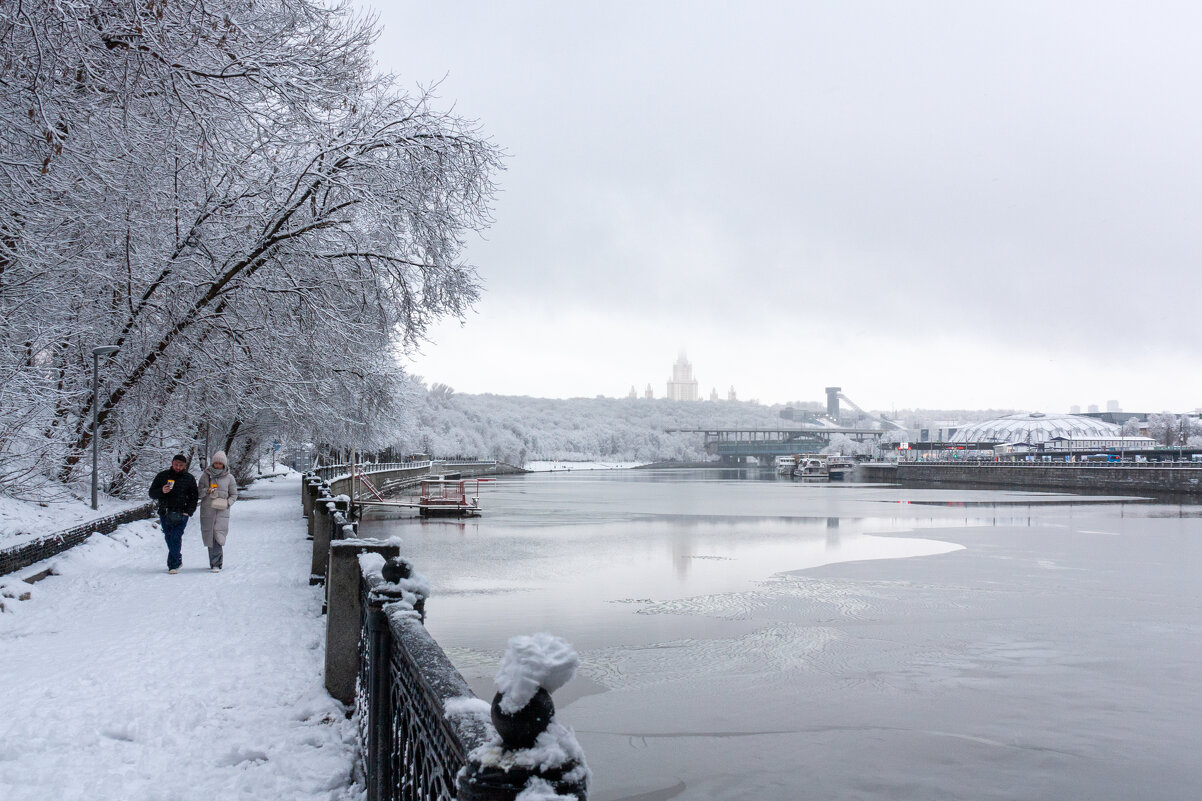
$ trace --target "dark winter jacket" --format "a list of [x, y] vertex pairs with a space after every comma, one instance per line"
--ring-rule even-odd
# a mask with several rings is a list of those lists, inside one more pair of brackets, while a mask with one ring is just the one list
[[[186, 470], [178, 473], [171, 469], [167, 469], [157, 474], [152, 483], [149, 490], [149, 497], [159, 502], [159, 513], [166, 511], [177, 511], [190, 516], [195, 513], [199, 499], [197, 484], [194, 477]], [[173, 479], [175, 483], [169, 493], [164, 494], [162, 490], [166, 482]]]

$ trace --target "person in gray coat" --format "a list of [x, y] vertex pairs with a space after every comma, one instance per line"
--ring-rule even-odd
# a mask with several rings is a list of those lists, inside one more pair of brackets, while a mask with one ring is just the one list
[[228, 536], [230, 508], [238, 497], [237, 485], [229, 469], [226, 454], [221, 450], [212, 455], [209, 466], [204, 469], [197, 480], [200, 499], [200, 516], [202, 539], [208, 549], [211, 572], [219, 572], [223, 566], [223, 547]]

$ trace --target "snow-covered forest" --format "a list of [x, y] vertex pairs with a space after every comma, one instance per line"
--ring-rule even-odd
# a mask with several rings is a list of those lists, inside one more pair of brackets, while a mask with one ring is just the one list
[[[375, 23], [346, 5], [309, 0], [210, 0], [197, 4], [146, 0], [24, 0], [0, 5], [0, 494], [35, 498], [86, 480], [94, 407], [103, 433], [102, 487], [115, 494], [141, 494], [146, 476], [176, 450], [198, 454], [205, 442], [228, 451], [235, 466], [273, 437], [372, 447], [393, 442], [403, 388], [396, 360], [438, 317], [462, 315], [478, 296], [477, 272], [460, 258], [466, 235], [487, 226], [500, 153], [473, 122], [446, 111], [453, 104], [407, 90], [374, 68]], [[101, 392], [91, 395], [93, 348], [118, 345], [116, 356], [100, 358]]]
[[461, 394], [442, 384], [434, 384], [428, 389], [413, 379], [409, 396], [412, 412], [407, 416], [404, 435], [394, 444], [396, 452], [493, 458], [518, 465], [528, 461], [566, 460], [571, 461], [603, 460], [637, 462], [706, 460], [702, 433], [671, 433], [667, 430], [713, 427], [778, 428], [800, 425], [780, 417], [782, 407], [735, 401], [699, 402], [662, 399], [596, 398], [552, 399], [484, 394]]

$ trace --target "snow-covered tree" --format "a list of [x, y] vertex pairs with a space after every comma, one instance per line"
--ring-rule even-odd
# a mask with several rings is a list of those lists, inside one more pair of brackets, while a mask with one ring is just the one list
[[1175, 415], [1165, 412], [1148, 415], [1148, 435], [1162, 445], [1169, 446], [1176, 444], [1178, 429], [1177, 419]]
[[852, 456], [867, 455], [873, 455], [875, 448], [873, 441], [856, 441], [844, 434], [831, 434], [829, 444], [820, 451], [825, 454], [831, 454]]
[[[397, 355], [420, 340], [434, 319], [462, 315], [478, 296], [477, 275], [460, 257], [466, 233], [486, 226], [499, 153], [471, 122], [437, 109], [430, 93], [407, 94], [372, 66], [375, 20], [316, 0], [209, 0], [198, 4], [159, 0], [27, 0], [0, 4], [0, 419], [0, 491], [13, 491], [41, 471], [70, 482], [90, 444], [93, 403], [97, 405], [115, 489], [150, 468], [145, 456], [209, 444], [251, 450], [270, 432], [341, 445], [381, 445], [392, 439], [405, 387], [398, 383]], [[92, 346], [112, 343], [121, 350], [104, 368], [106, 386], [95, 400], [90, 391]]]
[[1141, 422], [1138, 418], [1133, 416], [1124, 423], [1121, 428], [1121, 435], [1125, 437], [1131, 437], [1140, 436], [1141, 426]]
[[[716, 404], [643, 399], [632, 403], [629, 399], [603, 398], [552, 399], [455, 393], [449, 397], [435, 388], [419, 387], [420, 400], [413, 416], [413, 429], [394, 443], [394, 451], [429, 453], [436, 456], [479, 456], [519, 464], [528, 461], [557, 460], [601, 460], [647, 462], [667, 460], [703, 460], [711, 457], [705, 453], [703, 435], [682, 429], [757, 427], [761, 428], [792, 427], [797, 424], [780, 420], [779, 409], [738, 401]], [[851, 454], [870, 453], [873, 446], [847, 439], [841, 452]]]

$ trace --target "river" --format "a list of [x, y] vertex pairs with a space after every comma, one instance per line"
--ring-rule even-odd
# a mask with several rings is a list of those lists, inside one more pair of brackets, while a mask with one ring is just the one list
[[400, 536], [404, 552], [433, 584], [426, 624], [480, 697], [492, 698], [492, 677], [509, 636], [547, 630], [570, 641], [581, 655], [580, 672], [555, 697], [560, 722], [575, 728], [593, 770], [592, 801], [864, 799], [1180, 799], [1202, 797], [1202, 768], [1195, 756], [1202, 729], [1202, 507], [1129, 498], [971, 489], [914, 489], [855, 483], [798, 483], [751, 470], [622, 471], [522, 475], [481, 484], [482, 517], [469, 520], [367, 519], [364, 536]]

